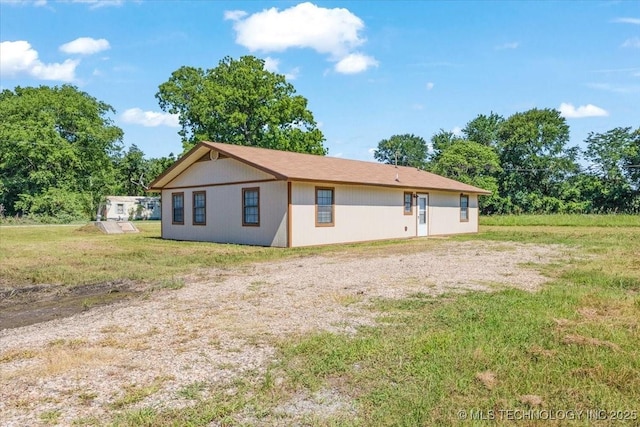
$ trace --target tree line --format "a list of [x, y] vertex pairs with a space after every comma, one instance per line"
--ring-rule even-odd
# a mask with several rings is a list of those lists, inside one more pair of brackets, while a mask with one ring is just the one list
[[[493, 193], [479, 200], [484, 214], [570, 212], [575, 213], [640, 212], [640, 129], [619, 128], [600, 134], [591, 132], [585, 142], [586, 148], [568, 147], [569, 127], [558, 111], [551, 109], [533, 109], [504, 118], [498, 114], [480, 115], [467, 123], [460, 135], [442, 130], [431, 137], [430, 143], [413, 134], [395, 135], [380, 141], [374, 155], [377, 161], [420, 168], [489, 190]], [[175, 156], [148, 159], [135, 144], [124, 150], [123, 133], [109, 116], [116, 113], [112, 107], [71, 85], [17, 88], [0, 92], [0, 217], [19, 215], [63, 221], [92, 218], [105, 195], [144, 195], [145, 186], [176, 160]], [[215, 68], [206, 70], [182, 66], [160, 85], [156, 97], [162, 110], [179, 116], [180, 132], [185, 152], [201, 139], [275, 149], [325, 155], [324, 138], [307, 106], [307, 102], [282, 75], [265, 70], [264, 61], [252, 56], [244, 56], [237, 60], [226, 56]]]
[[481, 114], [467, 123], [459, 135], [442, 130], [433, 135], [429, 145], [424, 138], [412, 134], [396, 135], [379, 142], [373, 156], [380, 162], [416, 167], [489, 190], [493, 194], [480, 198], [480, 209], [483, 214], [558, 213], [640, 213], [640, 128], [620, 127], [604, 133], [590, 133], [585, 141], [585, 149], [569, 145], [569, 125], [556, 109], [532, 109], [506, 118], [494, 113]]
[[100, 101], [70, 85], [58, 87], [17, 87], [13, 90], [5, 90], [0, 93], [0, 201], [0, 217], [16, 215], [63, 222], [94, 217], [103, 198], [108, 195], [144, 195], [144, 185], [175, 161], [175, 156], [147, 159], [137, 146], [133, 145], [125, 151], [122, 144], [123, 132], [107, 116], [115, 110], [109, 105]]

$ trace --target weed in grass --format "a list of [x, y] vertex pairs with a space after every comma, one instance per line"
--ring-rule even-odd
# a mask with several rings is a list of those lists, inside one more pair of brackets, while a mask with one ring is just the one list
[[58, 410], [49, 410], [51, 411], [46, 411], [40, 414], [39, 417], [42, 422], [49, 425], [53, 425], [58, 424], [59, 416], [60, 418], [61, 412]]
[[32, 359], [32, 358], [36, 357], [37, 353], [36, 351], [29, 349], [14, 349], [3, 352], [0, 356], [0, 363], [6, 363], [18, 360]]
[[82, 427], [91, 426], [98, 426], [103, 425], [103, 420], [97, 417], [93, 416], [88, 416], [90, 417], [80, 417], [73, 420], [72, 423], [73, 426], [84, 426]]
[[268, 285], [268, 282], [260, 280], [256, 281], [252, 281], [247, 288], [247, 290], [253, 292], [258, 291], [265, 286]]
[[160, 281], [159, 285], [158, 285], [160, 289], [164, 289], [175, 290], [182, 289], [185, 285], [184, 279], [180, 278], [176, 278], [174, 277], [170, 279], [164, 279]]
[[85, 405], [90, 405], [93, 401], [98, 395], [97, 393], [93, 392], [84, 392], [80, 394], [79, 393], [78, 397], [81, 402]]
[[343, 306], [348, 306], [359, 303], [363, 300], [363, 295], [359, 294], [350, 294], [334, 293], [330, 295], [330, 299], [334, 302]]
[[113, 409], [121, 409], [132, 404], [139, 402], [151, 395], [156, 393], [167, 379], [166, 377], [156, 377], [152, 383], [145, 386], [134, 384], [124, 387], [124, 395], [114, 401], [109, 405]]
[[111, 333], [123, 333], [127, 331], [127, 329], [122, 327], [122, 326], [115, 324], [111, 324], [113, 325], [108, 325], [101, 328], [100, 331], [102, 333], [106, 333], [104, 334]]
[[205, 383], [199, 381], [187, 385], [180, 389], [177, 393], [180, 397], [190, 400], [200, 400], [202, 391], [205, 389]]
[[144, 408], [117, 414], [112, 425], [125, 427], [150, 426], [199, 426], [220, 425], [225, 426], [238, 424], [231, 415], [241, 412], [247, 403], [245, 396], [246, 390], [235, 393], [218, 393], [210, 399], [199, 401], [194, 405], [185, 408], [157, 410], [152, 408]]

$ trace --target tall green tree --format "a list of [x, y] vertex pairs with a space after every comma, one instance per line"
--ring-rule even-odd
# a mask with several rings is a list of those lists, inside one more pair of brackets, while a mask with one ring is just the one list
[[628, 211], [637, 211], [640, 207], [639, 193], [640, 189], [640, 128], [634, 131], [631, 127], [619, 127], [603, 133], [590, 133], [585, 141], [587, 147], [584, 153], [586, 160], [590, 162], [589, 173], [594, 179], [584, 181], [591, 200], [596, 210], [605, 212]]
[[462, 132], [466, 139], [486, 146], [496, 147], [498, 139], [498, 131], [501, 125], [504, 121], [503, 117], [495, 113], [491, 112], [488, 116], [481, 114], [469, 122], [462, 131]]
[[455, 143], [465, 139], [457, 135], [450, 131], [445, 131], [444, 129], [440, 129], [438, 132], [431, 137], [431, 145], [432, 151], [428, 156], [430, 164], [431, 163], [437, 162], [441, 153]]
[[204, 70], [200, 68], [184, 66], [173, 72], [168, 81], [160, 85], [156, 96], [162, 109], [173, 114], [178, 114], [181, 127], [180, 133], [185, 151], [201, 140], [205, 140], [324, 155], [327, 151], [323, 145], [324, 138], [307, 106], [307, 99], [297, 94], [294, 87], [281, 75], [265, 70], [264, 61], [252, 56], [244, 56], [237, 60], [229, 57], [222, 59], [216, 68]]
[[428, 147], [426, 141], [421, 137], [410, 134], [405, 134], [401, 135], [394, 135], [387, 139], [381, 140], [378, 144], [377, 148], [374, 152], [374, 158], [380, 162], [390, 164], [394, 164], [402, 166], [409, 166], [421, 169], [425, 167], [428, 151]]
[[569, 125], [556, 109], [533, 109], [522, 113], [516, 113], [500, 124], [497, 134], [497, 149], [503, 170], [500, 179], [501, 194], [512, 202], [517, 210], [528, 212], [556, 212], [562, 210], [562, 195], [568, 178], [578, 172], [577, 156], [579, 152], [577, 147], [566, 147], [569, 140]]
[[145, 190], [144, 185], [146, 178], [147, 161], [144, 157], [144, 153], [139, 149], [137, 145], [132, 144], [124, 155], [116, 160], [116, 169], [118, 173], [119, 183], [118, 194], [125, 196], [143, 196]]
[[18, 212], [48, 215], [55, 215], [58, 211], [79, 212], [76, 208], [62, 206], [62, 204], [83, 204], [88, 206], [81, 209], [88, 216], [104, 194], [112, 192], [116, 184], [113, 161], [121, 149], [122, 130], [115, 126], [109, 117], [114, 111], [110, 105], [100, 101], [70, 85], [58, 87], [17, 87], [13, 90], [4, 90], [0, 95], [0, 187], [0, 202], [10, 215]]
[[492, 192], [491, 196], [480, 197], [480, 208], [483, 213], [497, 213], [501, 211], [501, 201], [498, 191], [498, 181], [496, 177], [503, 170], [500, 166], [499, 157], [493, 148], [471, 141], [457, 140], [441, 151], [437, 159], [430, 164], [430, 170], [434, 173], [485, 189]]
[[144, 181], [147, 185], [157, 178], [157, 177], [167, 169], [177, 160], [174, 154], [170, 153], [168, 157], [152, 158], [147, 161], [146, 170], [145, 180]]

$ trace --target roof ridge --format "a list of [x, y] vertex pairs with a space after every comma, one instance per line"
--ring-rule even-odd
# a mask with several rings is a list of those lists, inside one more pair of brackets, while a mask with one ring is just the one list
[[366, 185], [415, 190], [456, 191], [483, 194], [491, 194], [486, 190], [424, 170], [409, 166], [399, 166], [362, 160], [358, 160], [257, 147], [207, 141], [202, 141], [180, 159], [152, 183], [152, 188], [156, 190], [162, 188], [209, 150], [215, 150], [234, 160], [267, 173], [279, 180], [309, 182], [320, 182], [353, 185]]

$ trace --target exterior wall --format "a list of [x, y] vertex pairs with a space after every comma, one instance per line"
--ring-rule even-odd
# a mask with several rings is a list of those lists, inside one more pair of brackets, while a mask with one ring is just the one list
[[473, 233], [478, 231], [478, 196], [473, 194], [469, 194], [468, 222], [460, 222], [460, 193], [455, 193], [430, 191], [428, 205], [428, 235], [441, 235], [465, 233]]
[[160, 197], [132, 196], [112, 196], [106, 198], [106, 203], [102, 210], [101, 215], [103, 220], [117, 220], [126, 221], [130, 219], [137, 220], [156, 220], [161, 219]]
[[[416, 219], [414, 206], [412, 215], [404, 215], [404, 191], [380, 187], [326, 184], [306, 183], [293, 182], [292, 187], [292, 211], [291, 242], [292, 246], [302, 246], [411, 237], [416, 236]], [[315, 190], [317, 186], [334, 188], [334, 226], [316, 226]]]
[[[198, 241], [207, 241], [221, 243], [234, 243], [264, 246], [272, 246], [287, 247], [287, 183], [282, 181], [252, 183], [195, 187], [166, 190], [162, 190], [162, 213], [163, 217], [162, 228], [162, 237], [168, 239]], [[260, 188], [259, 198], [260, 220], [260, 226], [243, 226], [242, 197], [242, 188]], [[193, 193], [197, 191], [204, 191], [206, 195], [206, 225], [193, 225]], [[172, 224], [172, 193], [184, 192], [184, 225]], [[200, 179], [203, 171], [197, 170]]]
[[168, 184], [165, 188], [175, 188], [186, 187], [194, 185], [204, 185], [252, 181], [268, 179], [273, 179], [273, 176], [251, 167], [231, 158], [224, 158], [215, 160], [201, 161], [197, 162], [192, 165], [184, 172]]
[[[359, 185], [275, 181], [275, 177], [229, 158], [210, 161], [196, 162], [163, 189], [162, 194], [162, 237], [167, 239], [232, 243], [284, 247], [289, 243], [293, 246], [303, 246], [414, 237], [417, 235], [417, 211], [414, 198], [412, 215], [404, 215], [404, 193], [411, 190]], [[427, 222], [429, 235], [439, 235], [478, 232], [478, 195], [469, 194], [468, 221], [460, 221], [460, 192], [426, 191], [412, 190], [413, 193], [428, 194]], [[316, 187], [334, 188], [334, 226], [316, 226]], [[260, 226], [243, 226], [242, 188], [260, 188]], [[206, 225], [193, 225], [193, 193], [201, 191], [206, 193]], [[184, 224], [172, 224], [172, 193], [184, 193]], [[288, 185], [291, 185], [291, 206], [288, 205]], [[288, 225], [288, 211], [292, 219]]]

